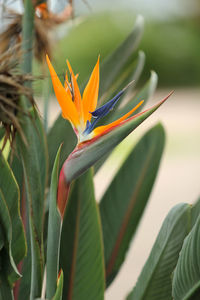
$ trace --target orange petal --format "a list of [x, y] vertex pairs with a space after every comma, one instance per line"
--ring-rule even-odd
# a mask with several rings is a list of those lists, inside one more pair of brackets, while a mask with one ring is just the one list
[[83, 108], [84, 118], [85, 124], [88, 119], [90, 122], [92, 115], [89, 113], [96, 109], [98, 97], [99, 85], [99, 56], [98, 59], [93, 71], [88, 82], [83, 94]]
[[72, 79], [71, 85], [72, 83], [72, 89], [74, 89], [74, 99], [73, 99], [77, 110], [79, 114], [79, 118], [82, 118], [82, 101], [80, 92], [76, 78], [70, 64], [68, 60], [67, 59], [67, 63], [71, 76], [71, 81]]
[[47, 55], [46, 58], [49, 69], [51, 76], [55, 94], [61, 108], [63, 117], [69, 120], [73, 123], [74, 126], [76, 126], [80, 123], [79, 120], [78, 114], [75, 106], [69, 94], [68, 94], [63, 86], [60, 81]]
[[133, 109], [123, 116], [115, 121], [107, 125], [101, 126], [98, 127], [94, 129], [93, 134], [94, 132], [94, 136], [96, 136], [103, 133], [103, 132], [108, 130], [109, 129], [118, 125], [123, 121], [129, 117], [135, 110], [141, 106], [144, 101], [143, 100], [139, 102]]

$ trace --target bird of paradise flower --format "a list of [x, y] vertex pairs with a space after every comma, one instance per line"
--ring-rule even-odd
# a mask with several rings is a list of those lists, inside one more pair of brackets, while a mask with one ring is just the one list
[[77, 81], [77, 75], [75, 75], [68, 60], [67, 63], [70, 74], [70, 81], [66, 73], [64, 86], [60, 81], [47, 55], [47, 62], [50, 72], [55, 93], [57, 99], [61, 108], [63, 118], [69, 120], [77, 136], [78, 140], [77, 146], [75, 148], [65, 161], [62, 167], [59, 178], [57, 201], [58, 209], [62, 218], [63, 218], [68, 197], [71, 182], [90, 167], [104, 155], [114, 148], [118, 144], [130, 133], [155, 111], [159, 106], [167, 100], [171, 93], [158, 103], [149, 109], [132, 116], [131, 116], [140, 105], [145, 101], [141, 101], [127, 113], [113, 122], [102, 126], [97, 126], [99, 120], [106, 116], [114, 107], [126, 89], [126, 87], [116, 94], [110, 101], [98, 108], [97, 105], [99, 86], [99, 57], [88, 82], [84, 90], [82, 97], [81, 96]]
[[140, 101], [134, 108], [124, 115], [115, 121], [107, 125], [100, 126], [96, 127], [97, 123], [111, 111], [119, 100], [122, 95], [126, 89], [129, 85], [116, 94], [116, 96], [101, 107], [97, 108], [97, 104], [99, 87], [99, 57], [88, 82], [83, 93], [82, 98], [81, 96], [77, 81], [77, 76], [75, 76], [71, 66], [68, 60], [67, 61], [68, 68], [70, 73], [70, 82], [68, 79], [67, 72], [66, 74], [64, 87], [61, 83], [47, 55], [47, 61], [51, 76], [55, 94], [62, 110], [62, 117], [70, 121], [77, 136], [79, 143], [93, 139], [93, 138], [104, 134], [113, 128], [119, 125], [131, 115], [132, 115], [135, 110], [141, 106], [144, 101]]

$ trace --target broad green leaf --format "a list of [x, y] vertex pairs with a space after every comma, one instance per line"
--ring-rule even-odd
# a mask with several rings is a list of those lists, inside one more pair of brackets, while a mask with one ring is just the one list
[[165, 139], [164, 128], [159, 124], [148, 131], [135, 147], [132, 151], [115, 176], [102, 198], [100, 204], [100, 213], [103, 231], [104, 248], [106, 271], [106, 277], [107, 285], [110, 284], [118, 272], [123, 262], [131, 240], [135, 233], [140, 220], [147, 203], [158, 169], [164, 146]]
[[178, 260], [173, 276], [172, 290], [173, 300], [195, 300], [200, 299], [200, 254], [199, 256], [200, 250], [200, 214], [197, 220], [191, 231], [188, 235], [184, 241]]
[[70, 155], [66, 161], [63, 166], [65, 175], [66, 181], [70, 182], [74, 179], [80, 175], [106, 154], [110, 151], [118, 144], [135, 129], [147, 118], [169, 97], [167, 97], [151, 108], [139, 114], [132, 117], [125, 121], [119, 126], [114, 127], [107, 133], [97, 138], [84, 143], [76, 148]]
[[57, 289], [55, 294], [52, 300], [62, 300], [63, 286], [63, 272], [62, 269], [58, 279], [57, 285]]
[[136, 20], [135, 25], [132, 32], [130, 34], [120, 46], [112, 53], [106, 58], [100, 70], [101, 77], [99, 93], [101, 97], [104, 94], [114, 81], [123, 67], [124, 67], [126, 63], [130, 57], [137, 48], [141, 39], [141, 37], [143, 33], [144, 21], [142, 16], [138, 16]]
[[26, 245], [24, 231], [22, 222], [20, 214], [20, 205], [19, 201], [20, 199], [19, 192], [19, 188], [17, 184], [14, 176], [7, 162], [1, 154], [0, 157], [0, 189], [5, 200], [5, 206], [8, 211], [8, 223], [10, 219], [11, 224], [7, 226], [10, 232], [9, 234], [10, 254], [10, 259], [14, 261], [15, 264], [18, 264], [26, 254]]
[[91, 170], [89, 170], [72, 184], [70, 197], [66, 210], [63, 224], [61, 244], [60, 261], [60, 265], [64, 274], [64, 279], [63, 300], [95, 300], [100, 300], [104, 299], [104, 269], [103, 246], [99, 213], [97, 205], [94, 196], [94, 190]]
[[[190, 228], [191, 210], [190, 204], [181, 203], [172, 208], [164, 221], [153, 247], [149, 257], [143, 268], [136, 285], [133, 290], [129, 295], [127, 299], [130, 300], [168, 300], [172, 299], [172, 273], [176, 265], [179, 255], [184, 239], [187, 235]], [[183, 298], [179, 298], [179, 299], [183, 300]]]
[[53, 169], [52, 174], [50, 189], [49, 213], [48, 224], [47, 252], [46, 271], [47, 276], [46, 283], [46, 296], [49, 300], [54, 296], [57, 286], [57, 282], [59, 263], [59, 252], [60, 248], [61, 230], [61, 222], [62, 222], [60, 214], [57, 207], [57, 196], [58, 180], [59, 162], [61, 146], [58, 151]]

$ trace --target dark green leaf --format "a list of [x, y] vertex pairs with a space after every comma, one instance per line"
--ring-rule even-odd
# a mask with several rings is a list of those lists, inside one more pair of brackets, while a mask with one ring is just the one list
[[64, 273], [64, 282], [63, 299], [67, 300], [102, 300], [104, 297], [104, 268], [103, 247], [99, 214], [97, 205], [94, 196], [94, 190], [91, 169], [86, 174], [82, 175], [72, 186], [71, 192], [64, 219], [63, 226], [61, 244], [61, 250], [60, 257], [61, 267]]
[[9, 285], [7, 281], [7, 280], [2, 272], [1, 267], [1, 260], [0, 262], [0, 300], [12, 300], [14, 299], [13, 296], [12, 290]]
[[200, 254], [199, 256], [200, 250], [200, 215], [199, 215], [196, 222], [191, 231], [188, 235], [184, 241], [183, 246], [181, 250], [177, 265], [174, 272], [173, 277], [172, 294], [174, 300], [195, 300], [200, 299]]
[[[147, 261], [140, 275], [136, 285], [132, 292], [129, 295], [127, 299], [130, 300], [168, 300], [172, 299], [172, 283], [171, 281], [172, 273], [176, 265], [179, 255], [184, 239], [187, 235], [190, 227], [191, 209], [190, 205], [182, 203], [172, 208], [164, 221], [158, 236]], [[182, 300], [184, 298], [178, 298]]]
[[100, 212], [103, 231], [104, 247], [106, 270], [106, 277], [107, 285], [110, 284], [118, 272], [124, 260], [126, 252], [129, 246], [130, 242], [136, 231], [137, 227], [147, 203], [158, 169], [164, 146], [165, 137], [163, 127], [159, 124], [146, 133], [132, 151], [116, 175], [102, 198], [100, 205]]

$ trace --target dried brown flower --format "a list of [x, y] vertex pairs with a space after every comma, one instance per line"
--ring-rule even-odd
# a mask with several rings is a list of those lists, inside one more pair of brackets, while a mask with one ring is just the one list
[[[44, 2], [35, 6], [35, 34], [34, 49], [35, 57], [41, 62], [43, 62], [47, 53], [51, 58], [51, 45], [50, 32], [55, 26], [64, 22], [69, 19], [72, 15], [72, 4], [67, 5], [65, 9], [59, 14], [54, 14], [49, 11], [47, 4]], [[10, 47], [13, 43], [17, 43], [21, 41], [22, 23], [22, 15], [12, 11], [8, 11], [8, 18], [12, 18], [12, 21], [5, 31], [0, 35], [0, 53], [2, 53]]]
[[26, 144], [26, 139], [25, 139], [18, 115], [19, 111], [23, 114], [30, 115], [20, 107], [20, 98], [23, 94], [32, 106], [35, 106], [34, 100], [32, 94], [32, 90], [24, 85], [29, 81], [33, 80], [32, 76], [27, 74], [20, 74], [18, 67], [20, 54], [19, 45], [18, 45], [11, 48], [7, 51], [0, 55], [0, 128], [3, 128], [4, 132], [4, 138], [3, 149], [8, 139], [10, 141], [12, 147], [15, 136], [17, 130]]

